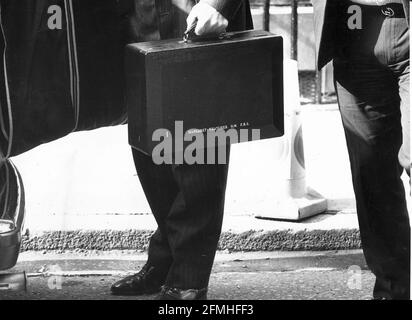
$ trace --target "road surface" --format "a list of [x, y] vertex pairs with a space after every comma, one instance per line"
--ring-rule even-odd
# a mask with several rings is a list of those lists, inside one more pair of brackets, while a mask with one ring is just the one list
[[[295, 253], [268, 253], [218, 254], [210, 282], [209, 299], [226, 300], [350, 300], [370, 299], [375, 277], [367, 269], [361, 250], [345, 252]], [[27, 292], [0, 291], [0, 300], [6, 299], [41, 300], [47, 299], [60, 300], [68, 299], [97, 300], [123, 299], [134, 300], [151, 300], [154, 296], [130, 297], [115, 297], [110, 294], [110, 285], [118, 279], [139, 269], [144, 264], [145, 254], [134, 255], [126, 254], [66, 254], [55, 255], [36, 253], [24, 254], [22, 260], [11, 272], [26, 272], [28, 276]]]

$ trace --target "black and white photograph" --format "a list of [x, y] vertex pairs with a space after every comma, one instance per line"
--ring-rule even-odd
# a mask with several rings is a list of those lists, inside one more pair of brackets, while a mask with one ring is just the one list
[[410, 0], [0, 0], [0, 301], [26, 301], [108, 301], [129, 304], [151, 313], [154, 319], [212, 318], [226, 316], [264, 318], [262, 308], [278, 301], [410, 300], [410, 279], [411, 145], [409, 59]]

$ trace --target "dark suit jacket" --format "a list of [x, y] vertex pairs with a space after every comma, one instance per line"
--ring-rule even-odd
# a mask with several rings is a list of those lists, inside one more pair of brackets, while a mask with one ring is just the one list
[[[314, 8], [315, 36], [316, 38], [316, 50], [317, 66], [319, 70], [327, 64], [334, 57], [335, 43], [337, 39], [335, 33], [336, 28], [335, 27], [337, 3], [343, 0], [311, 0]], [[405, 12], [409, 22], [410, 17], [409, 4], [410, 4], [409, 0], [402, 0], [404, 4]]]

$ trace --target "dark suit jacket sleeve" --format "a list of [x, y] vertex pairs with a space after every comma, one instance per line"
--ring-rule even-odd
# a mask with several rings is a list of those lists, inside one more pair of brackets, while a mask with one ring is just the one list
[[200, 0], [203, 2], [207, 3], [213, 7], [223, 15], [226, 19], [231, 20], [234, 16], [242, 4], [244, 0]]

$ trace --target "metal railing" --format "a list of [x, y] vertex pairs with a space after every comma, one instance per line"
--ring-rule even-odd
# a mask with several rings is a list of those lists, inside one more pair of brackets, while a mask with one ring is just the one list
[[[294, 60], [298, 60], [298, 32], [299, 28], [298, 21], [298, 10], [299, 4], [303, 0], [289, 0], [289, 4], [291, 8], [290, 26], [290, 42], [291, 40], [290, 49], [290, 58]], [[263, 0], [263, 11], [264, 9], [263, 18], [263, 29], [270, 32], [270, 8], [272, 4], [273, 0]], [[319, 104], [323, 103], [322, 94], [322, 73], [316, 70], [315, 83], [316, 83], [315, 96], [315, 103]], [[305, 1], [306, 3], [309, 1]]]
[[[290, 29], [291, 37], [291, 47], [290, 58], [296, 60], [297, 60], [298, 52], [298, 12], [299, 0], [290, 0], [291, 12], [291, 31]], [[270, 0], [264, 0], [263, 5], [264, 10], [263, 23], [263, 29], [270, 32], [270, 9], [272, 1]]]

